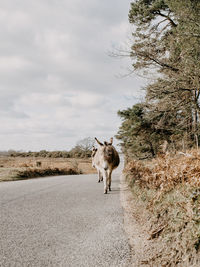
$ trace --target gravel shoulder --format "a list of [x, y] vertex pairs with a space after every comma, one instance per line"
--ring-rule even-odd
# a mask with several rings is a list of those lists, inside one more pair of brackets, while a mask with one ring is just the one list
[[156, 257], [159, 252], [159, 244], [155, 240], [151, 240], [149, 230], [151, 226], [148, 223], [150, 216], [146, 210], [145, 207], [140, 204], [134, 199], [133, 194], [127, 184], [124, 176], [122, 173], [120, 180], [120, 193], [121, 191], [120, 197], [121, 203], [124, 210], [124, 228], [127, 235], [128, 239], [131, 249], [131, 266], [135, 267], [146, 266], [150, 266], [149, 261]]

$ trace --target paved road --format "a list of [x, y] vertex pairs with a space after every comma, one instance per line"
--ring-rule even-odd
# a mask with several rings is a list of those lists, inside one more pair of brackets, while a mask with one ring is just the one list
[[96, 175], [66, 176], [33, 179], [25, 181], [9, 182], [0, 183], [0, 266], [6, 267], [9, 266], [23, 267], [32, 266], [36, 267], [55, 266], [71, 267], [82, 266], [111, 266], [130, 266], [129, 260], [130, 252], [127, 238], [123, 229], [123, 213], [120, 203], [119, 197], [120, 193], [119, 188], [119, 175], [116, 171], [113, 176], [113, 191], [105, 196], [103, 193], [103, 184], [98, 184]]

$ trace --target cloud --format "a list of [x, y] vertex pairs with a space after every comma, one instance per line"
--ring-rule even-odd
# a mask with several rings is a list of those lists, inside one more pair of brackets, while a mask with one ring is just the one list
[[118, 78], [119, 74], [124, 74], [131, 65], [130, 59], [117, 60], [107, 55], [109, 50], [124, 44], [130, 32], [128, 21], [128, 13], [130, 1], [112, 0], [108, 1], [90, 0], [59, 0], [36, 0], [31, 2], [24, 0], [15, 1], [7, 0], [2, 3], [0, 9], [0, 91], [0, 122], [3, 126], [0, 134], [1, 150], [13, 148], [14, 149], [34, 150], [47, 149], [69, 149], [75, 145], [78, 140], [90, 136], [96, 136], [107, 140], [116, 133], [121, 121], [117, 116], [117, 110], [126, 108], [139, 101], [141, 93], [139, 89], [145, 82], [136, 76], [124, 78]]

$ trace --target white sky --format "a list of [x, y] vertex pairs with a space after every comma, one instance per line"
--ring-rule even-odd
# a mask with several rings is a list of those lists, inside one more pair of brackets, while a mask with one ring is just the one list
[[131, 35], [130, 26], [128, 22], [128, 13], [130, 5], [130, 0], [14, 0], [0, 1], [0, 100], [0, 150], [14, 149], [19, 150], [68, 150], [75, 146], [76, 142], [86, 137], [97, 137], [103, 141], [116, 134], [121, 123], [120, 119], [117, 115], [117, 111], [131, 106], [141, 99], [142, 92], [140, 88], [144, 85], [144, 81], [136, 75], [123, 78], [118, 76], [129, 73], [127, 69], [131, 67], [131, 62], [129, 58], [118, 59], [108, 56], [108, 52], [125, 45]]

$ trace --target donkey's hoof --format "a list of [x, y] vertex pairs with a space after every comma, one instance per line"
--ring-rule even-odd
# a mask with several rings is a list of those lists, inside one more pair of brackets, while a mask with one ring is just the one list
[[104, 194], [107, 194], [107, 190], [104, 190]]
[[111, 188], [109, 188], [109, 191], [111, 191]]

